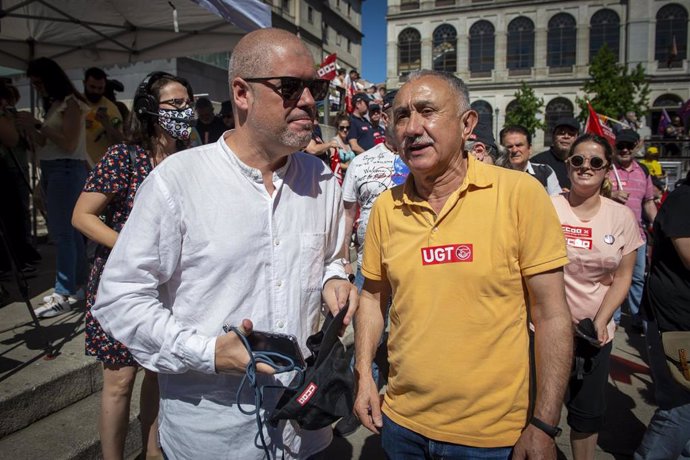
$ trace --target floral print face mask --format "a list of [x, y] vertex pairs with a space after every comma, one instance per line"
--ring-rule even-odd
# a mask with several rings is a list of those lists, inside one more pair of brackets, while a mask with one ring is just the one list
[[193, 119], [193, 109], [190, 107], [182, 110], [170, 109], [165, 109], [159, 108], [158, 113], [158, 123], [169, 135], [176, 139], [183, 140], [189, 140], [192, 128], [191, 123]]

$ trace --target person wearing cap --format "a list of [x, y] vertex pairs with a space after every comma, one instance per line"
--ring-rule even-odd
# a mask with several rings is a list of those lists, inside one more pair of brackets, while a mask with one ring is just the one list
[[493, 165], [497, 156], [497, 148], [493, 134], [490, 129], [484, 126], [478, 125], [470, 135], [466, 144], [466, 148], [469, 153], [482, 162]]
[[221, 118], [227, 129], [234, 129], [235, 125], [232, 104], [230, 100], [226, 100], [221, 103], [221, 109], [219, 114]]
[[506, 165], [515, 170], [526, 172], [539, 181], [545, 189], [549, 195], [559, 195], [562, 191], [555, 173], [550, 166], [543, 164], [532, 164], [530, 160], [531, 148], [531, 134], [525, 127], [518, 125], [511, 125], [503, 128], [500, 132], [500, 140], [502, 145], [506, 150], [507, 160]]
[[360, 154], [367, 150], [371, 149], [375, 144], [374, 128], [368, 116], [370, 99], [365, 93], [356, 93], [352, 99], [353, 111], [350, 117], [351, 127], [347, 137], [347, 140], [355, 154]]
[[371, 122], [373, 130], [374, 144], [377, 145], [386, 142], [386, 127], [382, 119], [382, 115], [381, 106], [377, 103], [369, 103], [369, 118]]
[[[639, 146], [640, 136], [633, 130], [620, 130], [615, 139], [614, 161], [608, 177], [612, 184], [611, 198], [629, 207], [633, 212], [638, 223], [641, 236], [646, 242], [645, 224], [642, 216], [650, 223], [654, 221], [657, 211], [654, 201], [654, 192], [652, 182], [648, 172], [634, 159], [634, 153]], [[637, 331], [643, 331], [644, 325], [640, 316], [640, 304], [642, 300], [646, 262], [646, 244], [638, 249], [631, 287], [624, 305], [627, 304], [628, 310], [631, 316], [631, 327]], [[619, 307], [614, 316], [615, 323], [620, 324], [621, 310]]]
[[[468, 91], [463, 81], [447, 72], [424, 70], [412, 73], [394, 98], [392, 123], [399, 152], [411, 172], [403, 185], [385, 191], [377, 198], [369, 215], [361, 271], [365, 278], [355, 321], [357, 398], [353, 407], [363, 426], [380, 434], [386, 458], [556, 458], [555, 438], [572, 357], [572, 324], [565, 298], [563, 268], [568, 262], [561, 226], [555, 210], [540, 184], [526, 175], [481, 163], [466, 152], [465, 142], [477, 123], [478, 114], [470, 108]], [[370, 370], [384, 327], [384, 311], [391, 295], [390, 334], [387, 342], [390, 370], [383, 404]], [[534, 324], [536, 396], [530, 404], [530, 347], [528, 317]]]
[[646, 150], [645, 155], [643, 159], [639, 160], [639, 163], [646, 167], [650, 175], [657, 178], [661, 177], [665, 177], [665, 172], [664, 172], [660, 163], [658, 160], [659, 156], [659, 151], [658, 147], [654, 146], [649, 146]]
[[567, 168], [565, 161], [572, 145], [580, 132], [580, 124], [574, 117], [564, 117], [558, 119], [553, 129], [552, 144], [550, 148], [532, 157], [530, 161], [534, 164], [545, 164], [551, 167], [555, 173], [561, 188], [568, 191], [570, 187], [570, 181]]
[[215, 116], [213, 106], [210, 100], [205, 97], [201, 97], [196, 100], [195, 106], [197, 115], [197, 119], [195, 127], [203, 144], [215, 143], [227, 129], [226, 125], [221, 118]]

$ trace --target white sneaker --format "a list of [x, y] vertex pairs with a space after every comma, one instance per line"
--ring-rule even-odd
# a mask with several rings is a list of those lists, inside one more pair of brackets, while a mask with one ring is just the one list
[[[71, 306], [74, 304], [85, 299], [85, 292], [83, 288], [81, 288], [73, 295], [66, 296]], [[53, 299], [57, 296], [58, 299], [62, 299], [64, 296], [54, 293], [52, 295], [44, 296], [41, 303], [43, 304], [47, 304], [53, 301]]]
[[34, 311], [38, 318], [48, 318], [58, 316], [67, 313], [71, 310], [71, 305], [68, 297], [57, 294], [53, 294], [49, 302]]

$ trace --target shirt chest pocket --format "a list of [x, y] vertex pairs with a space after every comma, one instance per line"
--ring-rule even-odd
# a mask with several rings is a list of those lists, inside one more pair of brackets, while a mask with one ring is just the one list
[[325, 233], [304, 233], [300, 235], [300, 273], [302, 290], [307, 291], [320, 291], [324, 272], [325, 242]]

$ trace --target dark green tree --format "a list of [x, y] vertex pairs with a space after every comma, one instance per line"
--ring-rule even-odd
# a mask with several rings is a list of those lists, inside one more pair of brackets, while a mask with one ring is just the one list
[[586, 94], [584, 98], [576, 98], [577, 103], [581, 110], [579, 118], [582, 122], [588, 117], [587, 100], [591, 102], [592, 106], [597, 113], [616, 119], [629, 111], [633, 111], [640, 117], [648, 112], [648, 99], [649, 93], [648, 80], [643, 67], [640, 63], [634, 68], [629, 70], [627, 66], [618, 63], [615, 56], [605, 44], [595, 56], [590, 64], [589, 71], [590, 77], [581, 89]]
[[506, 112], [505, 125], [520, 125], [524, 127], [534, 136], [537, 130], [544, 128], [544, 122], [537, 117], [542, 114], [544, 103], [543, 98], [536, 97], [534, 90], [523, 81], [520, 88], [514, 94], [515, 100], [510, 105], [510, 109]]

